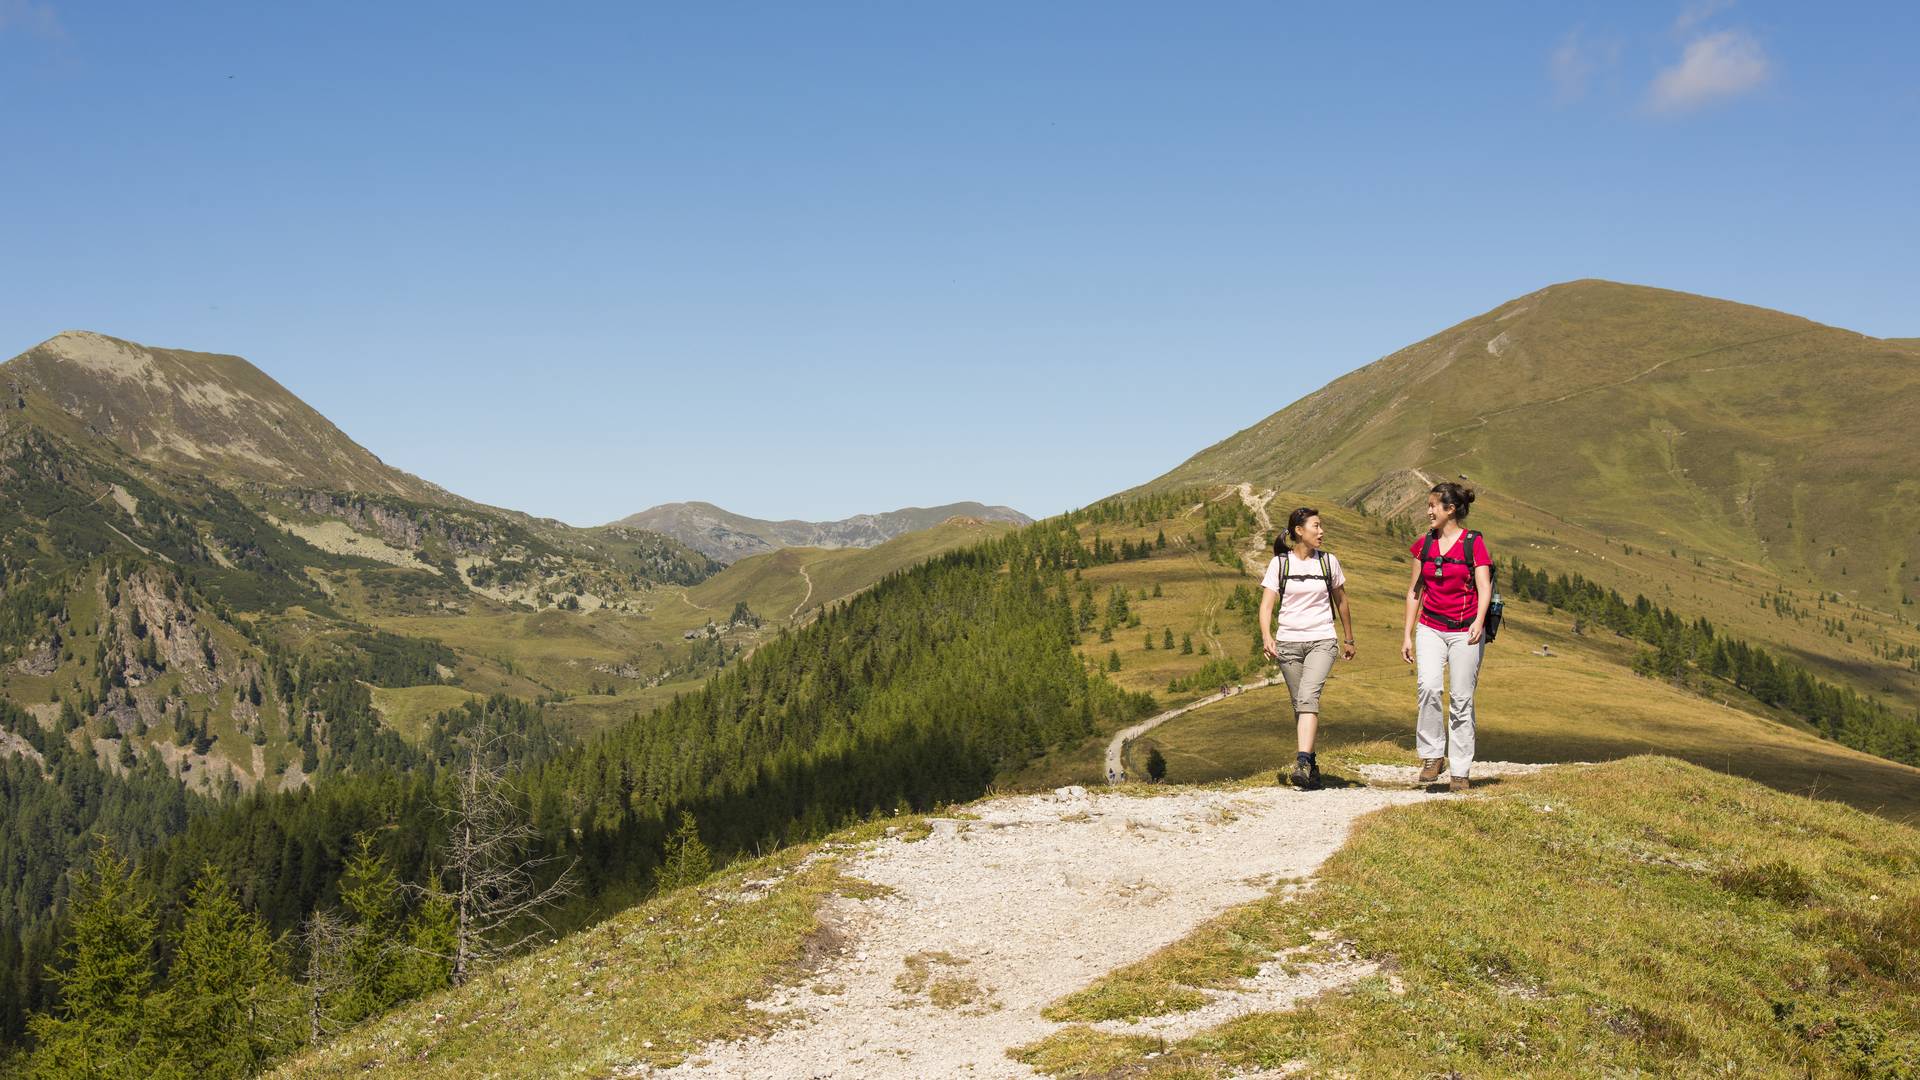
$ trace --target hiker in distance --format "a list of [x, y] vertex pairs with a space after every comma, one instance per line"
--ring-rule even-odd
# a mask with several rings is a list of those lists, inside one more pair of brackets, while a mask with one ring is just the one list
[[[1325, 530], [1316, 509], [1301, 507], [1290, 512], [1285, 532], [1274, 543], [1275, 554], [1265, 572], [1259, 618], [1266, 656], [1278, 662], [1289, 690], [1296, 719], [1298, 753], [1290, 778], [1292, 785], [1309, 791], [1321, 785], [1315, 750], [1321, 693], [1337, 654], [1351, 661], [1356, 654], [1352, 619], [1344, 587], [1345, 577], [1337, 557], [1321, 549]], [[1336, 618], [1346, 631], [1337, 642]]]
[[[1491, 561], [1483, 536], [1462, 527], [1475, 497], [1473, 491], [1451, 481], [1433, 486], [1426, 505], [1430, 531], [1409, 547], [1414, 560], [1406, 602], [1403, 660], [1416, 666], [1418, 689], [1417, 752], [1422, 761], [1420, 783], [1433, 783], [1447, 769], [1450, 791], [1467, 791], [1475, 752], [1474, 695], [1487, 633], [1487, 619], [1493, 596]], [[1451, 693], [1442, 696], [1443, 665]]]

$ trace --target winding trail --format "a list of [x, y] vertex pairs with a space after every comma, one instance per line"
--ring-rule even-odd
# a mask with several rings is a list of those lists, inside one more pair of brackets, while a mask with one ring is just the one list
[[797, 567], [807, 586], [806, 593], [790, 614], [789, 621], [796, 620], [810, 599], [815, 586], [804, 563]]
[[1238, 685], [1174, 709], [1168, 710], [1118, 732], [1108, 744], [1105, 756], [1105, 775], [1109, 783], [1116, 783], [1126, 779], [1124, 771], [1124, 752], [1127, 744], [1164, 723], [1197, 709], [1252, 690], [1260, 689], [1284, 682], [1279, 676], [1271, 676], [1249, 684]]
[[[1251, 683], [1241, 684], [1157, 715], [1117, 732], [1108, 745], [1105, 753], [1104, 774], [1109, 784], [1125, 780], [1124, 755], [1126, 745], [1162, 724], [1194, 710], [1246, 692], [1284, 683], [1276, 674]], [[1259, 554], [1265, 549], [1266, 537], [1274, 531], [1267, 508], [1277, 492], [1268, 489], [1256, 495], [1250, 483], [1241, 482], [1233, 491], [1253, 514], [1261, 530], [1243, 555], [1250, 568], [1258, 569]], [[1224, 653], [1219, 639], [1208, 632], [1216, 653]], [[1216, 604], [1210, 603], [1206, 613], [1209, 626]]]
[[[1235, 791], [1180, 789], [1145, 797], [1068, 787], [1049, 794], [996, 799], [970, 805], [968, 819], [934, 818], [931, 836], [886, 838], [846, 857], [845, 872], [880, 887], [860, 897], [836, 897], [823, 910], [822, 959], [801, 981], [774, 989], [751, 1007], [766, 1012], [772, 1033], [706, 1045], [677, 1067], [657, 1070], [635, 1063], [614, 1075], [739, 1080], [916, 1080], [961, 1077], [977, 1080], [1027, 1080], [1039, 1074], [1008, 1054], [1064, 1027], [1041, 1014], [1050, 1003], [1189, 934], [1220, 913], [1278, 890], [1296, 894], [1347, 837], [1356, 820], [1373, 811], [1433, 799], [1470, 798], [1399, 783], [1401, 770], [1383, 770], [1379, 784], [1305, 792], [1275, 786]], [[1330, 939], [1274, 956], [1256, 977], [1233, 987], [1203, 991], [1210, 1004], [1196, 1012], [1099, 1025], [1116, 1033], [1178, 1037], [1246, 1013], [1278, 1011], [1316, 994], [1341, 989], [1376, 969], [1347, 943]], [[1479, 763], [1475, 776], [1499, 774], [1499, 763]]]

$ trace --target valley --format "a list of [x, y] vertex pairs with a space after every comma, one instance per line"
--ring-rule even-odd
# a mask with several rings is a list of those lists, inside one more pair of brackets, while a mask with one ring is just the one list
[[[682, 503], [589, 529], [472, 502], [385, 465], [246, 361], [68, 332], [0, 366], [0, 786], [18, 830], [0, 836], [10, 921], [0, 928], [0, 1036], [13, 1045], [54, 995], [46, 962], [70, 932], [71, 892], [116, 847], [171, 919], [195, 900], [206, 867], [243, 896], [262, 933], [292, 934], [382, 879], [391, 885], [386, 923], [355, 907], [357, 934], [439, 934], [450, 803], [483, 762], [500, 785], [528, 865], [581, 868], [542, 917], [555, 936], [600, 925], [649, 897], [663, 904], [712, 868], [982, 796], [1104, 784], [1115, 736], [1166, 710], [1187, 710], [1120, 742], [1120, 771], [1137, 782], [1157, 755], [1170, 785], [1266, 785], [1292, 752], [1291, 710], [1257, 647], [1258, 577], [1286, 508], [1317, 506], [1348, 575], [1361, 652], [1328, 682], [1320, 749], [1347, 772], [1411, 760], [1412, 676], [1397, 651], [1414, 513], [1437, 478], [1456, 476], [1478, 489], [1473, 518], [1501, 566], [1509, 614], [1480, 681], [1483, 755], [1524, 766], [1661, 757], [1903, 823], [1920, 818], [1920, 632], [1913, 617], [1912, 525], [1900, 428], [1916, 405], [1910, 342], [1880, 341], [1721, 301], [1598, 281], [1535, 292], [1352, 374], [1136, 489], [1039, 522], [978, 502], [823, 522], [771, 522]], [[366, 1019], [456, 979], [434, 967], [354, 991], [353, 1017]], [[809, 877], [808, 904], [853, 884]], [[1761, 397], [1753, 372], [1782, 373]]]

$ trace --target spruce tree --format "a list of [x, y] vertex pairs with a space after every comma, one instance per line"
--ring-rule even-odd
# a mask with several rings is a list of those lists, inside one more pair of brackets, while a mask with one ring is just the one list
[[428, 885], [421, 895], [421, 902], [408, 922], [403, 936], [405, 946], [389, 978], [388, 988], [395, 1000], [411, 1000], [451, 985], [454, 956], [458, 945], [456, 923], [452, 899], [440, 886], [436, 876], [430, 876]]
[[209, 863], [191, 888], [166, 991], [161, 997], [165, 1034], [173, 1060], [190, 1076], [197, 1078], [239, 1078], [253, 1075], [294, 1044], [299, 1009], [297, 988], [283, 971], [280, 943], [257, 915], [241, 908], [220, 871]]
[[683, 811], [677, 828], [667, 842], [663, 861], [656, 874], [656, 887], [659, 892], [664, 893], [705, 880], [711, 874], [711, 860], [708, 850], [700, 838], [697, 822], [691, 813]]
[[1175, 646], [1174, 639], [1170, 627], [1164, 629], [1162, 639], [1162, 648], [1166, 650], [1171, 651]]
[[385, 857], [372, 849], [370, 836], [363, 833], [356, 836], [354, 852], [348, 858], [340, 888], [341, 903], [353, 917], [354, 934], [344, 956], [345, 985], [331, 1012], [345, 1020], [356, 1020], [380, 1013], [399, 999], [392, 992], [402, 944], [403, 906], [399, 883]]
[[69, 936], [60, 949], [61, 964], [51, 977], [60, 990], [60, 1003], [51, 1014], [35, 1015], [28, 1024], [36, 1045], [28, 1073], [37, 1080], [144, 1078], [152, 1074], [161, 1054], [155, 1021], [154, 952], [157, 928], [150, 900], [139, 888], [126, 861], [103, 838], [95, 853], [92, 873], [81, 878], [74, 893]]

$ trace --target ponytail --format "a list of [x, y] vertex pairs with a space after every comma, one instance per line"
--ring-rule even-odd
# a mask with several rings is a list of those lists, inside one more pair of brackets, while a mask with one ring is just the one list
[[1438, 497], [1442, 505], [1452, 511], [1455, 522], [1464, 522], [1476, 497], [1473, 490], [1455, 482], [1441, 482], [1433, 487], [1430, 493]]

